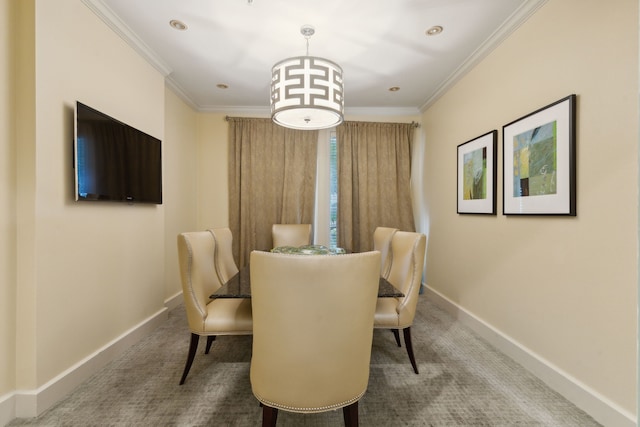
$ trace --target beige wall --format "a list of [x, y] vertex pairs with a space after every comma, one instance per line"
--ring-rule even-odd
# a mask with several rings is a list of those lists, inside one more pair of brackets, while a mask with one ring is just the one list
[[[87, 355], [162, 308], [164, 296], [162, 263], [164, 259], [164, 206], [74, 202], [72, 188], [72, 106], [77, 99], [158, 138], [164, 139], [164, 79], [157, 72], [96, 18], [81, 2], [66, 0], [54, 2], [38, 1], [36, 13], [37, 30], [36, 188], [36, 243], [35, 248], [37, 320], [37, 384], [41, 384], [67, 368], [70, 361]], [[73, 300], [73, 310], [59, 310]]]
[[[18, 216], [16, 329], [17, 335], [16, 388], [31, 390], [41, 386], [163, 308], [165, 294], [163, 269], [165, 236], [164, 206], [105, 203], [79, 203], [74, 201], [72, 157], [73, 125], [73, 105], [79, 100], [159, 138], [164, 139], [164, 79], [78, 0], [60, 0], [55, 2], [37, 0], [35, 11], [35, 108], [20, 118], [20, 127], [35, 133], [34, 142], [18, 137]], [[34, 120], [28, 120], [29, 113], [33, 114]], [[20, 72], [30, 73], [28, 67]]]
[[[0, 0], [0, 233], [3, 237], [0, 241], [0, 349], [15, 349], [15, 336], [16, 262], [15, 258], [16, 238], [15, 196], [16, 180], [15, 160], [16, 160], [14, 139], [17, 131], [13, 125], [15, 116], [14, 104], [15, 96], [15, 40], [13, 34], [17, 30], [18, 18], [16, 9], [17, 3], [10, 0]], [[0, 397], [15, 388], [15, 351], [0, 351]]]
[[[633, 415], [636, 411], [636, 345], [638, 198], [638, 5], [636, 0], [620, 0], [612, 4], [595, 0], [548, 1], [539, 11], [422, 115], [426, 140], [424, 190], [430, 235], [427, 259], [427, 285], [600, 396]], [[508, 217], [502, 215], [502, 125], [570, 94], [577, 93], [577, 217]], [[456, 215], [456, 168], [454, 160], [457, 145], [494, 129], [498, 129], [498, 216]]]
[[228, 125], [224, 114], [210, 113], [200, 113], [197, 120], [198, 132], [198, 152], [197, 163], [198, 175], [197, 179], [198, 185], [197, 222], [197, 228], [201, 230], [209, 228], [229, 226], [228, 213]]
[[[165, 315], [164, 302], [179, 295], [180, 286], [175, 245], [176, 233], [197, 227], [197, 114], [165, 87], [164, 77], [132, 49], [79, 0], [0, 0], [0, 23], [4, 37], [0, 37], [0, 225], [3, 237], [0, 242], [0, 425], [16, 416], [31, 416], [44, 410], [77, 383], [116, 355]], [[73, 187], [73, 113], [76, 99], [163, 140], [164, 205], [75, 202]]]
[[197, 124], [197, 114], [170, 90], [165, 89], [165, 110], [164, 117], [165, 133], [163, 157], [164, 161], [164, 178], [163, 195], [165, 210], [165, 295], [165, 299], [174, 298], [182, 291], [177, 258], [177, 233], [197, 230], [198, 183], [197, 165], [198, 153]]
[[36, 114], [36, 89], [35, 74], [36, 52], [35, 48], [36, 40], [35, 0], [27, 0], [15, 8], [19, 29], [17, 41], [14, 37], [15, 48], [14, 65], [16, 85], [13, 101], [16, 106], [14, 115], [15, 139], [12, 143], [16, 154], [16, 246], [14, 250], [16, 265], [16, 316], [15, 320], [16, 330], [15, 355], [16, 359], [15, 378], [17, 388], [26, 383], [35, 385], [36, 313], [33, 303], [21, 307], [20, 301], [35, 301], [36, 295], [34, 284], [35, 273], [33, 250], [35, 243], [35, 170], [36, 130], [35, 126]]

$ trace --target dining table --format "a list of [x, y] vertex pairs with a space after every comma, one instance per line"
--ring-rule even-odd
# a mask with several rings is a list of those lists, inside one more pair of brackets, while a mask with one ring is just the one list
[[[220, 298], [251, 298], [250, 267], [247, 265], [243, 267], [222, 286], [211, 295], [210, 296], [211, 299]], [[388, 280], [381, 276], [380, 275], [378, 291], [378, 297], [404, 297], [404, 294], [392, 285]]]

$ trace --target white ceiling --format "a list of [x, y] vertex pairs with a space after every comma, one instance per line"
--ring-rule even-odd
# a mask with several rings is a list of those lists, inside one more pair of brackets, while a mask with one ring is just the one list
[[[283, 58], [306, 55], [306, 42], [300, 31], [301, 25], [310, 24], [316, 29], [309, 42], [309, 55], [327, 58], [343, 67], [346, 113], [415, 114], [426, 107], [535, 11], [545, 0], [83, 0], [90, 8], [166, 77], [168, 83], [182, 99], [199, 111], [222, 112], [268, 112], [271, 67]], [[427, 36], [424, 31], [437, 24], [445, 29], [439, 36]], [[168, 23], [176, 18], [188, 26], [184, 32], [172, 28]], [[395, 85], [401, 89], [395, 92], [387, 90]], [[217, 84], [226, 84], [228, 89], [218, 89]]]

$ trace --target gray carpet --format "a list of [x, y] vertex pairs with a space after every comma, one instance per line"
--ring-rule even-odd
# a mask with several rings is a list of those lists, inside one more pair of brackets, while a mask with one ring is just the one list
[[[369, 389], [359, 404], [360, 426], [598, 426], [594, 420], [508, 358], [497, 351], [425, 297], [421, 296], [412, 334], [420, 375], [414, 375], [404, 347], [397, 348], [391, 331], [375, 330]], [[251, 337], [218, 337], [208, 355], [203, 354], [206, 339], [201, 339], [199, 351], [184, 386], [178, 385], [187, 354], [189, 335], [184, 308], [180, 306], [170, 311], [169, 320], [148, 337], [134, 346], [38, 418], [13, 420], [8, 426], [260, 426], [261, 409], [252, 395], [249, 380]], [[343, 426], [341, 410], [305, 415], [279, 411], [278, 426]]]

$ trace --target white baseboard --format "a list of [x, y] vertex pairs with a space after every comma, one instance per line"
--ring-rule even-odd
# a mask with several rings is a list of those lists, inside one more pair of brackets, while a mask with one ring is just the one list
[[433, 289], [426, 287], [426, 297], [451, 314], [460, 322], [468, 327], [500, 351], [511, 358], [540, 379], [552, 388], [603, 425], [609, 427], [637, 427], [635, 416], [617, 405], [541, 357], [512, 339]]
[[152, 315], [107, 344], [100, 349], [74, 365], [37, 389], [33, 390], [18, 390], [8, 395], [0, 397], [0, 425], [4, 425], [15, 418], [27, 418], [36, 417], [64, 397], [92, 375], [116, 358], [131, 346], [139, 341], [161, 325], [168, 317], [168, 308], [164, 307]]
[[166, 299], [164, 303], [165, 307], [169, 310], [171, 310], [179, 305], [183, 302], [183, 295], [182, 290], [174, 295]]

